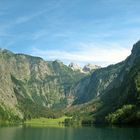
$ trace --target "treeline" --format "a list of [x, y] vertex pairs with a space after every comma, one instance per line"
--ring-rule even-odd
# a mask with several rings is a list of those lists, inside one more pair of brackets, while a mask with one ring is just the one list
[[40, 105], [33, 103], [31, 100], [27, 99], [26, 100], [22, 100], [22, 102], [20, 102], [19, 108], [22, 112], [24, 116], [23, 122], [24, 121], [29, 120], [33, 118], [38, 118], [42, 117], [47, 118], [58, 118], [62, 116], [63, 116], [62, 113], [62, 111], [60, 110], [50, 109], [46, 107], [44, 107]]
[[16, 114], [15, 114], [13, 110], [9, 109], [7, 109], [4, 105], [0, 105], [0, 125], [5, 124], [13, 124], [22, 122], [22, 119]]
[[121, 108], [112, 113], [111, 113], [106, 117], [106, 121], [111, 124], [131, 124], [129, 123], [134, 124], [140, 124], [140, 108], [139, 106], [128, 104], [130, 105], [125, 105]]

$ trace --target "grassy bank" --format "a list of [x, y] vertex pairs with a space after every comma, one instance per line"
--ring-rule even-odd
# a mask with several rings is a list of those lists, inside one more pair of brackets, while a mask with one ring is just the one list
[[65, 119], [68, 119], [72, 117], [68, 117], [64, 116], [63, 117], [54, 119], [50, 118], [38, 118], [25, 121], [25, 124], [30, 125], [38, 125], [51, 126], [55, 126], [59, 127], [60, 126], [64, 126]]

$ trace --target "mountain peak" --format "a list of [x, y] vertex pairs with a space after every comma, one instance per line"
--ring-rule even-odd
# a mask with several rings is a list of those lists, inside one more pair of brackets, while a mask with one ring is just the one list
[[85, 73], [91, 72], [93, 70], [101, 68], [100, 66], [92, 64], [89, 63], [82, 68], [80, 65], [74, 63], [70, 63], [69, 66], [72, 70], [77, 71], [79, 71]]
[[52, 62], [55, 62], [60, 64], [64, 64], [63, 63], [61, 60], [57, 59]]
[[69, 67], [74, 71], [81, 71], [82, 73], [82, 67], [81, 69], [80, 65], [76, 64], [72, 62], [69, 64]]
[[14, 53], [6, 49], [0, 48], [0, 53], [5, 53], [12, 54]]
[[133, 45], [132, 54], [135, 55], [140, 55], [140, 39], [138, 42]]
[[88, 64], [84, 66], [83, 69], [84, 72], [89, 72], [93, 70], [101, 68], [100, 66], [92, 64]]

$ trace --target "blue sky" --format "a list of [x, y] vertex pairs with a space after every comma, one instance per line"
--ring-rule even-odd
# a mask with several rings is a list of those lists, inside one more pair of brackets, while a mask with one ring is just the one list
[[0, 47], [10, 50], [17, 53], [24, 53], [42, 57], [46, 60], [52, 60], [59, 59], [66, 64], [73, 62], [77, 63], [81, 65], [89, 63], [97, 64], [103, 66], [118, 62], [124, 59], [131, 53], [132, 45], [140, 39], [140, 0], [72, 0], [0, 0]]

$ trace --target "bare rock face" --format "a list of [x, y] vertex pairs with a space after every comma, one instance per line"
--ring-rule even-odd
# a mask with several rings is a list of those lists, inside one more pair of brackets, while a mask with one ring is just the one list
[[101, 68], [100, 66], [91, 64], [88, 64], [84, 66], [82, 70], [84, 71], [82, 72], [92, 72], [90, 71], [95, 70]]
[[82, 69], [78, 64], [70, 63], [69, 66], [73, 71], [78, 71], [82, 72]]
[[92, 64], [88, 64], [83, 67], [83, 68], [77, 64], [73, 63], [70, 63], [69, 66], [73, 71], [79, 71], [83, 73], [89, 73], [93, 71], [94, 70], [101, 68], [100, 66]]
[[20, 113], [19, 108], [24, 108], [24, 104], [27, 107], [28, 104], [32, 104], [48, 108], [60, 106], [66, 106], [67, 104], [66, 99], [67, 101], [66, 97], [69, 92], [71, 87], [74, 86], [77, 81], [81, 79], [84, 75], [79, 71], [72, 71], [69, 67], [58, 61], [45, 61], [41, 58], [37, 57], [33, 57], [28, 55], [19, 54], [15, 54], [7, 50], [0, 49], [0, 107], [4, 106], [10, 110], [12, 109], [12, 112], [17, 112], [18, 115]]

